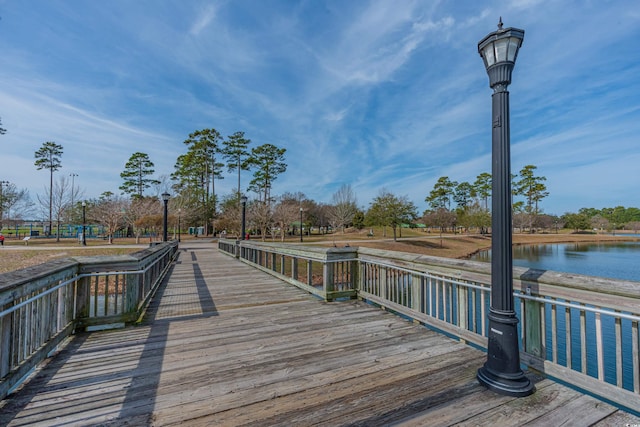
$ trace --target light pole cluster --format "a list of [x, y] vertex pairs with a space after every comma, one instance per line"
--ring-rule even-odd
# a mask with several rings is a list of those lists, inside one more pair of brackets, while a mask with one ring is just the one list
[[478, 43], [478, 51], [484, 62], [493, 91], [492, 100], [492, 241], [491, 272], [491, 305], [489, 315], [488, 354], [486, 363], [478, 370], [477, 377], [480, 383], [492, 390], [501, 394], [520, 397], [532, 394], [535, 390], [533, 383], [525, 376], [520, 366], [517, 323], [518, 319], [514, 309], [513, 286], [511, 178], [510, 165], [510, 136], [509, 93], [506, 88], [511, 82], [512, 72], [524, 35], [524, 31], [516, 28], [504, 28], [500, 18], [498, 30], [489, 34]]

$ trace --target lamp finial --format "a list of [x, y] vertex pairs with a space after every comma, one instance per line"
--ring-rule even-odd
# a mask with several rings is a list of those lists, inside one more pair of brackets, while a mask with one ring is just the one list
[[503, 28], [503, 24], [501, 16], [500, 15], [498, 26], [499, 31], [501, 31]]

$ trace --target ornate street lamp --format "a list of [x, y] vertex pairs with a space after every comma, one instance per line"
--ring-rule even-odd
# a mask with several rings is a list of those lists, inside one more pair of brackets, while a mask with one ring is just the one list
[[524, 35], [524, 30], [512, 28], [503, 29], [501, 17], [496, 31], [491, 33], [478, 43], [478, 50], [484, 62], [493, 91], [492, 100], [492, 241], [491, 272], [491, 305], [488, 317], [489, 321], [488, 352], [487, 361], [478, 371], [477, 376], [480, 383], [492, 390], [501, 394], [520, 397], [532, 394], [535, 390], [533, 383], [525, 376], [520, 366], [517, 323], [518, 319], [514, 309], [513, 286], [511, 182], [510, 163], [510, 140], [509, 93], [506, 88], [511, 82], [512, 72]]
[[245, 240], [246, 234], [246, 211], [247, 195], [242, 195], [240, 201], [241, 199], [242, 208], [241, 229], [241, 240]]
[[164, 205], [163, 226], [163, 242], [167, 242], [168, 241], [168, 237], [167, 233], [168, 229], [168, 202], [170, 198], [170, 194], [166, 192], [161, 195]]
[[82, 203], [82, 224], [83, 222], [82, 229], [82, 245], [86, 247], [86, 203], [84, 200]]

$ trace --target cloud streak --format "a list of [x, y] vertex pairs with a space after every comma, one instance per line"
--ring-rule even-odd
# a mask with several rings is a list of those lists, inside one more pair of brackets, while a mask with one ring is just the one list
[[[593, 2], [532, 0], [508, 2], [399, 2], [375, 1], [274, 2], [138, 1], [115, 0], [107, 3], [36, 2], [38, 7], [16, 2], [5, 3], [0, 28], [0, 42], [5, 64], [0, 71], [0, 116], [9, 132], [0, 139], [7, 164], [0, 177], [36, 194], [42, 191], [42, 177], [34, 172], [33, 153], [44, 141], [53, 140], [65, 146], [62, 173], [79, 173], [78, 183], [91, 198], [107, 190], [117, 192], [124, 163], [134, 151], [148, 152], [159, 174], [171, 174], [175, 159], [186, 150], [182, 142], [193, 130], [213, 126], [226, 136], [240, 129], [257, 144], [270, 143], [287, 148], [288, 171], [275, 184], [274, 192], [301, 191], [314, 200], [328, 202], [341, 184], [352, 184], [363, 207], [383, 188], [408, 196], [423, 210], [425, 198], [441, 175], [457, 181], [473, 181], [479, 173], [490, 171], [491, 93], [476, 43], [494, 28], [501, 14], [507, 26], [523, 27], [527, 33], [510, 88], [513, 173], [526, 164], [537, 164], [539, 173], [547, 177], [550, 194], [541, 207], [551, 213], [617, 204], [638, 207], [637, 136], [640, 132], [640, 60], [631, 41], [640, 39], [640, 5], [635, 1]], [[222, 192], [233, 191], [235, 179], [225, 179], [215, 185]]]

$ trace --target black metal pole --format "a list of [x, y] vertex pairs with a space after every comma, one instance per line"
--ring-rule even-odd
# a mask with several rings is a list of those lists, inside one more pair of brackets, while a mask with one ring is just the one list
[[82, 232], [82, 245], [86, 247], [86, 204], [84, 201], [82, 204], [82, 215], [83, 215], [82, 219], [83, 223]]
[[178, 242], [181, 242], [181, 213], [179, 209], [178, 212]]
[[245, 240], [246, 232], [246, 202], [243, 198], [242, 202], [242, 214], [241, 231], [242, 233], [241, 240]]
[[300, 208], [300, 242], [303, 242], [303, 226], [302, 224], [303, 210], [304, 209]]
[[167, 242], [168, 240], [168, 200], [164, 200], [164, 205], [163, 226], [163, 242]]
[[511, 191], [509, 94], [507, 87], [511, 81], [511, 74], [514, 62], [505, 62], [488, 69], [490, 85], [494, 90], [492, 97], [492, 247], [491, 262], [491, 305], [489, 314], [488, 349], [487, 361], [477, 374], [479, 382], [496, 392], [507, 395], [520, 397], [532, 394], [535, 390], [533, 383], [525, 376], [520, 366], [518, 335], [518, 319], [514, 310], [512, 256], [512, 214]]

